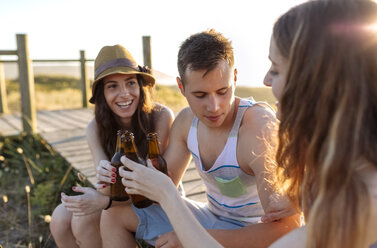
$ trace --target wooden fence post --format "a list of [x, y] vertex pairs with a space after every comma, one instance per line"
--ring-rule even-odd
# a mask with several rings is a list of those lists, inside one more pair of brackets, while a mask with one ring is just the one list
[[149, 36], [144, 36], [142, 37], [143, 43], [143, 51], [144, 65], [147, 66], [152, 69], [152, 65], [151, 50], [151, 37]]
[[81, 73], [81, 82], [82, 100], [82, 105], [85, 109], [86, 108], [88, 107], [89, 93], [90, 90], [89, 81], [87, 77], [86, 63], [85, 52], [84, 50], [80, 50], [80, 55]]
[[3, 66], [3, 65], [0, 61], [0, 114], [3, 113], [5, 114], [9, 112], [8, 107], [7, 100], [6, 85], [4, 73]]
[[36, 112], [35, 103], [34, 82], [33, 67], [32, 69], [31, 61], [29, 55], [28, 40], [26, 34], [16, 34], [17, 42], [18, 63], [19, 73], [19, 81], [21, 97], [22, 123], [23, 127], [23, 131], [27, 133], [36, 133]]

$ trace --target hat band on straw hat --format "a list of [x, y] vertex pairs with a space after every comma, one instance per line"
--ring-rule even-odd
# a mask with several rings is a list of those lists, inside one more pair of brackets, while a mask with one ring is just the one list
[[110, 60], [100, 65], [95, 71], [95, 78], [96, 78], [104, 71], [110, 68], [112, 68], [122, 66], [131, 67], [137, 70], [137, 64], [134, 62], [128, 59], [124, 58], [120, 58], [116, 59]]

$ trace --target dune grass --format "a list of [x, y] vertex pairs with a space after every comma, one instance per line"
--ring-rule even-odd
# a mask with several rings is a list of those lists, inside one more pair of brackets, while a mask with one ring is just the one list
[[[82, 99], [80, 87], [80, 80], [76, 78], [63, 76], [45, 76], [41, 75], [35, 77], [35, 98], [37, 110], [53, 110], [78, 108], [82, 107], [81, 103]], [[166, 86], [168, 85], [156, 85], [153, 91], [154, 93], [154, 100], [163, 104], [171, 108], [176, 113], [184, 107], [188, 106], [185, 98], [181, 94], [176, 85]], [[252, 97], [258, 101], [265, 101], [273, 107], [275, 100], [272, 94], [271, 89], [262, 87], [256, 88], [252, 87], [236, 86], [235, 95], [244, 98]], [[8, 105], [10, 112], [20, 112], [20, 96], [18, 82], [14, 81], [6, 81]], [[90, 103], [89, 107], [94, 107]]]
[[7, 137], [0, 136], [0, 243], [0, 247], [56, 247], [49, 230], [48, 224], [51, 218], [52, 211], [60, 202], [60, 191], [70, 195], [78, 194], [72, 191], [71, 187], [75, 185], [87, 186], [91, 185], [84, 176], [78, 176], [79, 172], [75, 169], [61, 156], [42, 138], [38, 135], [28, 135], [22, 134], [17, 136]]

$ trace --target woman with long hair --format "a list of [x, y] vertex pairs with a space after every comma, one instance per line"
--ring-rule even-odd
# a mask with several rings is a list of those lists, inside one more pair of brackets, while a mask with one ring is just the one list
[[272, 247], [367, 247], [377, 241], [377, 78], [377, 4], [371, 0], [359, 1], [311, 1], [295, 7], [279, 18], [274, 26], [269, 55], [272, 65], [265, 79], [265, 85], [270, 86], [277, 100], [277, 115], [280, 120], [276, 158], [278, 180], [276, 185], [279, 189], [283, 188], [296, 207], [303, 212], [306, 224], [303, 228], [294, 231], [275, 243]]
[[[141, 156], [145, 158], [147, 153], [147, 146], [146, 133], [151, 132], [158, 132], [161, 153], [165, 150], [168, 144], [169, 134], [173, 119], [172, 111], [163, 105], [153, 102], [151, 92], [156, 80], [151, 74], [149, 69], [138, 65], [129, 51], [120, 45], [102, 47], [95, 61], [95, 78], [92, 88], [93, 95], [89, 102], [95, 104], [94, 119], [87, 125], [86, 136], [97, 173], [97, 182], [95, 186], [97, 190], [91, 188], [73, 187], [74, 191], [84, 193], [77, 196], [68, 196], [62, 193], [62, 203], [54, 211], [50, 225], [51, 232], [54, 237], [56, 244], [60, 247], [101, 247], [101, 240], [99, 226], [101, 211], [109, 207], [111, 203], [109, 196], [110, 184], [116, 182], [116, 168], [109, 163], [115, 151], [117, 135], [117, 130], [127, 130], [134, 133], [136, 145]], [[128, 203], [114, 202], [112, 204], [130, 204]]]

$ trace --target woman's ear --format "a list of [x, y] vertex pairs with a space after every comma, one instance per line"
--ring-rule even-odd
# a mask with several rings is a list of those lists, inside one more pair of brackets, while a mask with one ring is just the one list
[[237, 79], [237, 74], [238, 72], [236, 68], [234, 70], [234, 85], [236, 85]]
[[184, 87], [180, 78], [178, 77], [176, 77], [177, 84], [179, 89], [180, 89], [181, 94], [184, 95]]

